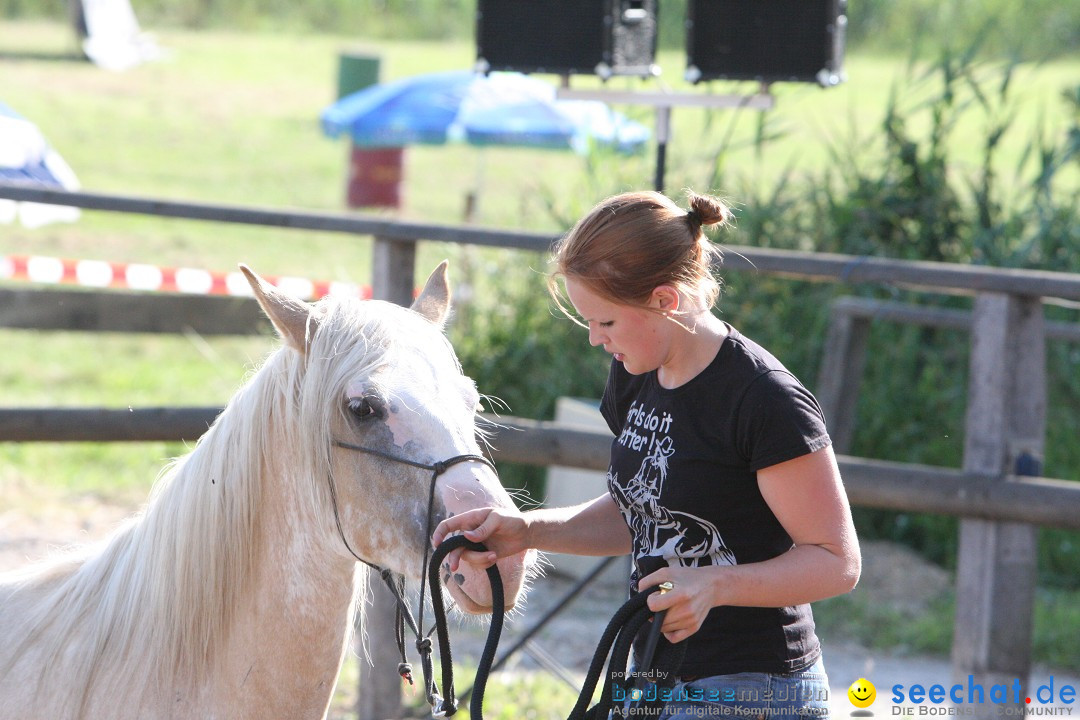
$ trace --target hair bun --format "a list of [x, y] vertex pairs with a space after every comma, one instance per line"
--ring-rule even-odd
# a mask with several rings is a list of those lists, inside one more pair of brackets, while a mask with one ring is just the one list
[[716, 198], [704, 195], [700, 195], [690, 192], [689, 197], [690, 210], [687, 211], [688, 218], [697, 225], [705, 226], [729, 222], [733, 217], [731, 212], [725, 204]]

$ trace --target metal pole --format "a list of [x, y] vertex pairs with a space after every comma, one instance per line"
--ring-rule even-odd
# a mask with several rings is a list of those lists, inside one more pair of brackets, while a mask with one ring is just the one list
[[654, 191], [664, 193], [666, 158], [667, 146], [670, 134], [671, 105], [656, 105], [656, 128], [657, 144], [656, 165], [654, 179]]

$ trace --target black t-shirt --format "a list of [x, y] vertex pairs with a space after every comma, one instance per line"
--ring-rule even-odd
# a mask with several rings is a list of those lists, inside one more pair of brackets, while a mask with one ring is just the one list
[[[634, 376], [613, 360], [600, 410], [616, 437], [613, 443], [607, 484], [632, 533], [635, 570], [631, 578], [631, 591], [635, 590], [641, 568], [661, 557], [665, 565], [689, 567], [754, 563], [775, 557], [792, 548], [792, 541], [761, 496], [755, 471], [822, 449], [830, 444], [821, 410], [811, 393], [770, 353], [729, 326], [729, 332], [712, 363], [697, 376], [678, 388], [666, 389], [659, 384], [656, 371]], [[784, 608], [713, 607], [699, 631], [690, 637], [680, 675], [705, 676], [743, 672], [794, 672], [813, 665], [821, 653], [809, 604]]]

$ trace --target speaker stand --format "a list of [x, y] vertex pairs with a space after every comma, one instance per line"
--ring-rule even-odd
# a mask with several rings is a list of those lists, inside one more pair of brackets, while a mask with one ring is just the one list
[[750, 95], [722, 94], [671, 93], [572, 89], [567, 86], [568, 78], [564, 78], [564, 85], [557, 89], [556, 98], [564, 99], [600, 101], [609, 105], [620, 104], [651, 106], [655, 108], [657, 149], [654, 176], [654, 190], [664, 193], [667, 147], [671, 134], [671, 112], [673, 107], [700, 107], [720, 109], [749, 109], [761, 111], [772, 109], [775, 105], [775, 98], [769, 93], [768, 85], [763, 85], [758, 93]]

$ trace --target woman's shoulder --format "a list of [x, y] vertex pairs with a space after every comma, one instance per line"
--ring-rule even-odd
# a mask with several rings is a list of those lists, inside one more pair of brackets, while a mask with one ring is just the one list
[[771, 371], [779, 370], [788, 372], [783, 363], [764, 347], [728, 324], [729, 332], [718, 358], [729, 366], [745, 370], [756, 376]]
[[809, 394], [802, 382], [778, 359], [764, 347], [732, 328], [726, 342], [713, 366], [716, 379], [722, 378], [729, 392], [739, 400], [749, 397], [780, 397]]

